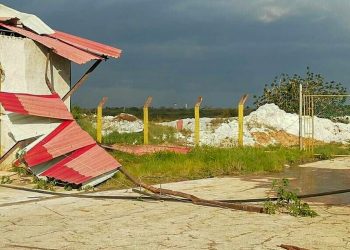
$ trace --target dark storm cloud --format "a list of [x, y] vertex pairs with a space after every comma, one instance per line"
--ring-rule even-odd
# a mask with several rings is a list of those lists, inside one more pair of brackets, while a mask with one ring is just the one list
[[[155, 105], [193, 104], [198, 95], [204, 95], [204, 105], [217, 106], [234, 106], [240, 95], [246, 92], [253, 94], [260, 92], [264, 84], [270, 81], [280, 73], [295, 73], [304, 74], [307, 65], [314, 71], [322, 73], [329, 79], [345, 82], [350, 82], [346, 72], [350, 65], [348, 61], [350, 34], [346, 26], [349, 6], [346, 1], [334, 1], [332, 6], [325, 1], [278, 1], [184, 0], [173, 1], [167, 0], [114, 0], [94, 1], [90, 0], [60, 1], [3, 1], [3, 3], [22, 11], [38, 15], [51, 27], [116, 46], [124, 50], [121, 60], [110, 60], [102, 65], [74, 97], [74, 103], [86, 106], [94, 106], [103, 95], [109, 96], [108, 105], [113, 106], [140, 106], [147, 95], [153, 95]], [[75, 73], [73, 77], [77, 78], [81, 72], [81, 67], [74, 67]]]

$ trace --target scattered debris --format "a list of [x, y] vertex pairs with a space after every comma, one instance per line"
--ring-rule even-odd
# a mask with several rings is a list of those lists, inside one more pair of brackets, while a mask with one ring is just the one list
[[[299, 133], [299, 116], [296, 114], [291, 114], [284, 111], [274, 104], [265, 104], [244, 118], [244, 145], [259, 145], [264, 146], [278, 144], [286, 146], [297, 145]], [[220, 124], [218, 118], [200, 118], [200, 141], [201, 145], [219, 146], [232, 146], [237, 145], [238, 139], [238, 122], [236, 117], [221, 120]], [[350, 124], [338, 123], [327, 119], [315, 117], [315, 138], [316, 142], [330, 142], [347, 143], [350, 139]], [[180, 131], [176, 133], [177, 139], [185, 140], [190, 144], [194, 144], [194, 119], [188, 118], [182, 120], [183, 126], [183, 130], [193, 132], [189, 135], [185, 134]], [[178, 120], [160, 123], [162, 125], [177, 128]]]
[[[134, 116], [129, 114], [122, 113], [116, 116], [104, 116], [103, 119], [103, 130], [101, 134], [106, 135], [115, 131], [119, 133], [129, 133], [142, 132], [143, 130], [143, 123], [141, 120]], [[93, 124], [96, 126], [96, 123]]]
[[134, 122], [140, 119], [137, 118], [137, 117], [131, 114], [124, 113], [120, 113], [120, 114], [114, 117], [113, 120], [118, 121], [125, 121]]

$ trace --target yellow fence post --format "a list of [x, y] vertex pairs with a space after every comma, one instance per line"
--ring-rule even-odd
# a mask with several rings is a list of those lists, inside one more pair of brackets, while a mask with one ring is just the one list
[[241, 97], [241, 98], [238, 105], [238, 144], [239, 146], [243, 146], [243, 129], [244, 111], [244, 105], [248, 97], [248, 95], [246, 94]]
[[143, 111], [144, 129], [144, 143], [145, 145], [149, 144], [149, 116], [148, 109], [151, 104], [153, 98], [151, 97], [153, 96], [148, 96], [144, 104]]
[[198, 146], [200, 141], [200, 118], [199, 109], [202, 102], [202, 98], [203, 97], [199, 96], [196, 103], [194, 108], [195, 110], [195, 128], [194, 132], [195, 140], [195, 145]]
[[107, 97], [103, 97], [99, 103], [97, 109], [97, 117], [96, 130], [97, 134], [96, 138], [98, 143], [102, 143], [102, 111], [103, 107], [105, 104], [108, 98]]

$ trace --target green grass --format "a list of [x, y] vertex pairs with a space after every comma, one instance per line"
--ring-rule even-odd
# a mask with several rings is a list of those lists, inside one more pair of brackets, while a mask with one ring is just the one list
[[[175, 137], [176, 129], [171, 127], [158, 125], [153, 123], [149, 124], [149, 144], [162, 144], [166, 143], [173, 144], [179, 144]], [[143, 144], [143, 132], [133, 133], [119, 133], [115, 131], [103, 137], [103, 143], [110, 145], [118, 143], [121, 144], [131, 144], [136, 145]]]
[[[143, 156], [136, 156], [124, 153], [117, 152], [113, 152], [113, 156], [120, 161], [123, 166], [134, 176], [140, 178], [143, 182], [151, 184], [206, 178], [218, 176], [225, 176], [254, 173], [278, 172], [283, 169], [284, 164], [288, 164], [293, 165], [310, 161], [314, 159], [307, 152], [301, 152], [295, 148], [285, 148], [281, 147], [271, 148], [267, 152], [265, 148], [248, 147], [240, 148], [224, 148], [200, 147], [185, 155], [165, 152]], [[124, 188], [124, 184], [131, 185], [122, 174], [118, 174], [102, 186], [102, 188]]]
[[77, 122], [82, 129], [89, 133], [89, 135], [95, 139], [96, 141], [96, 127], [95, 129], [88, 117], [83, 117], [75, 120], [77, 121]]
[[133, 133], [119, 133], [116, 131], [115, 131], [111, 133], [104, 136], [103, 135], [102, 141], [103, 143], [108, 145], [119, 144], [127, 144], [138, 145], [143, 143], [143, 132]]
[[322, 145], [315, 147], [314, 153], [318, 156], [319, 159], [327, 159], [331, 158], [335, 155], [347, 155], [350, 153], [350, 149], [349, 146], [341, 144], [324, 144], [326, 145]]
[[[315, 147], [315, 153], [321, 154], [322, 157], [315, 157], [309, 153], [304, 151], [300, 151], [297, 147], [279, 147], [275, 146], [267, 147], [242, 147], [227, 148], [199, 147], [194, 149], [187, 155], [163, 152], [144, 156], [137, 156], [125, 153], [117, 152], [111, 153], [132, 175], [149, 184], [154, 184], [206, 178], [214, 177], [253, 174], [261, 174], [282, 171], [286, 164], [293, 166], [322, 159], [330, 158], [334, 155], [350, 155], [349, 147], [338, 144], [327, 144], [321, 146]], [[102, 189], [117, 188], [126, 188], [133, 185], [121, 174], [118, 174], [101, 186]]]
[[[245, 174], [256, 174], [270, 172], [277, 172], [282, 170], [285, 164], [293, 165], [313, 161], [317, 159], [329, 159], [334, 155], [345, 155], [349, 154], [349, 147], [339, 144], [327, 144], [315, 147], [314, 153], [317, 154], [317, 158], [309, 153], [299, 151], [297, 147], [291, 148], [273, 146], [269, 147], [220, 148], [208, 147], [198, 147], [186, 155], [165, 152], [143, 156], [135, 156], [127, 153], [115, 152], [112, 153], [132, 175], [137, 177], [145, 183], [153, 184], [213, 177], [218, 176], [225, 176]], [[166, 143], [175, 144], [180, 144], [184, 142], [176, 141], [175, 134], [176, 130], [174, 128], [162, 126], [150, 123], [150, 144], [162, 144]], [[143, 132], [126, 134], [121, 134], [115, 132], [103, 137], [103, 142], [107, 144], [113, 144], [117, 143], [126, 144], [143, 144]], [[122, 174], [118, 174], [101, 186], [105, 189], [112, 188], [121, 188], [130, 187], [131, 183], [126, 180]], [[79, 117], [78, 122], [81, 127], [85, 130], [94, 138], [96, 138], [96, 131], [87, 117]]]

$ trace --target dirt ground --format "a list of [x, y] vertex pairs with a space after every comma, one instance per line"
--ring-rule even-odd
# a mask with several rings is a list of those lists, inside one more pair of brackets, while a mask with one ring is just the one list
[[[0, 249], [178, 249], [281, 249], [277, 245], [285, 244], [297, 246], [309, 249], [350, 249], [350, 205], [343, 200], [338, 204], [333, 199], [332, 205], [327, 205], [314, 199], [312, 207], [321, 215], [314, 218], [297, 218], [284, 214], [270, 215], [199, 206], [181, 203], [154, 201], [105, 200], [49, 197], [45, 195], [10, 189], [0, 187]], [[215, 178], [162, 185], [164, 187], [189, 192], [204, 198], [219, 199], [232, 199], [265, 197], [272, 179], [255, 176], [251, 177]], [[350, 167], [350, 158], [341, 158], [336, 160], [307, 164], [302, 167], [315, 171], [325, 169], [330, 173], [337, 170], [348, 171]], [[99, 194], [118, 195], [138, 195], [128, 190], [113, 191], [99, 192]]]

